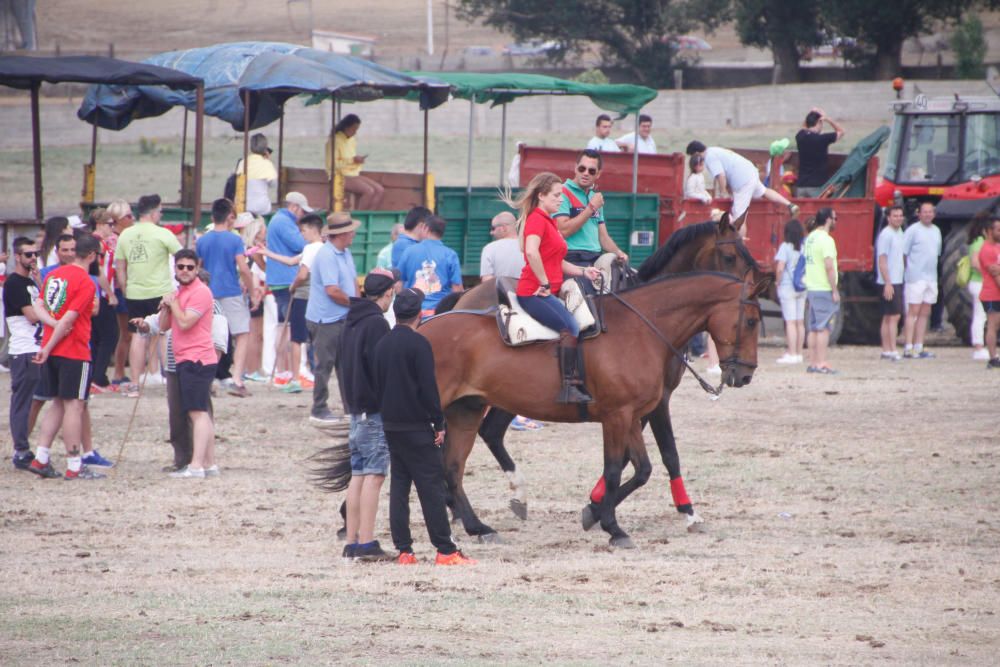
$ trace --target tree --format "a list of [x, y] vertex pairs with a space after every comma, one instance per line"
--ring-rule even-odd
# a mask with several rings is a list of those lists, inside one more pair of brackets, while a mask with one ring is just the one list
[[875, 49], [875, 78], [880, 79], [889, 79], [900, 74], [902, 43], [907, 39], [930, 31], [936, 20], [952, 20], [971, 8], [994, 6], [997, 0], [876, 0], [837, 0], [823, 7], [823, 15], [839, 34], [853, 37]]
[[563, 0], [459, 0], [457, 15], [468, 22], [478, 21], [511, 34], [517, 41], [550, 40], [558, 42], [562, 48], [550, 52], [549, 57], [558, 61], [583, 54], [592, 44], [597, 45], [606, 63], [626, 67], [638, 82], [655, 87], [666, 87], [670, 84], [677, 48], [672, 38], [696, 28], [712, 29], [728, 17], [728, 0], [589, 0], [583, 3]]
[[819, 4], [817, 0], [802, 0], [798, 3], [785, 0], [743, 0], [734, 2], [733, 13], [741, 44], [771, 49], [775, 64], [781, 68], [777, 83], [795, 83], [801, 81], [800, 59], [806, 48], [821, 44], [823, 37], [820, 27]]
[[988, 48], [984, 37], [982, 21], [974, 14], [970, 14], [963, 21], [959, 23], [951, 39], [951, 45], [956, 57], [956, 73], [959, 78], [980, 78], [983, 74], [983, 62]]

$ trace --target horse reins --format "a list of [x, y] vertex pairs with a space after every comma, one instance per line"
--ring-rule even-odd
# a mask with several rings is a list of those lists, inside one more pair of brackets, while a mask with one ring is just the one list
[[[696, 378], [703, 390], [713, 396], [720, 396], [725, 383], [720, 379], [719, 387], [714, 387], [697, 372], [687, 359], [686, 354], [681, 353], [651, 321], [646, 316], [618, 294], [613, 292], [607, 293], [637, 316], [666, 346]], [[744, 313], [741, 307], [737, 329], [737, 338], [734, 353], [722, 361], [730, 362], [756, 369], [757, 364], [752, 364], [741, 361], [735, 352], [739, 347], [742, 335], [742, 327], [744, 323]], [[746, 286], [745, 281], [741, 288], [740, 305], [753, 305], [759, 308], [759, 304], [751, 300], [745, 298]]]

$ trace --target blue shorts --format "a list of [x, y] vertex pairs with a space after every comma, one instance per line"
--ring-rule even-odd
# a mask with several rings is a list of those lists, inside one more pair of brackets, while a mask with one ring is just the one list
[[833, 301], [832, 291], [808, 291], [807, 296], [809, 309], [807, 327], [808, 331], [816, 332], [826, 330], [830, 332], [833, 328], [833, 319], [839, 311], [839, 304]]
[[351, 414], [350, 425], [349, 446], [350, 450], [352, 475], [356, 476], [375, 475], [387, 476], [389, 464], [388, 446], [380, 413], [363, 415], [359, 414]]
[[291, 300], [291, 291], [286, 287], [284, 288], [274, 289], [270, 290], [274, 298], [277, 310], [278, 322], [280, 323], [284, 323], [288, 312], [289, 304]]
[[290, 332], [290, 340], [295, 343], [305, 344], [309, 342], [309, 333], [306, 324], [306, 312], [308, 300], [303, 298], [292, 298], [291, 303], [291, 310], [289, 322]]
[[1000, 301], [983, 301], [982, 304], [986, 313], [1000, 313]]

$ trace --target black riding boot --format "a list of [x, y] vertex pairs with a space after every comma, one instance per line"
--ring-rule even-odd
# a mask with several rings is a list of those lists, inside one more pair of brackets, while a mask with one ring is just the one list
[[577, 338], [568, 334], [564, 334], [560, 337], [558, 349], [559, 366], [562, 378], [562, 387], [556, 402], [570, 404], [589, 403], [593, 400], [586, 390], [580, 378], [579, 371], [580, 358]]

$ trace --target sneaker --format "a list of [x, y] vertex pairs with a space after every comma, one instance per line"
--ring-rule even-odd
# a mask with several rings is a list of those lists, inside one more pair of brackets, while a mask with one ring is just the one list
[[15, 469], [24, 470], [29, 470], [34, 459], [34, 454], [29, 450], [22, 454], [20, 453], [15, 453], [12, 458], [12, 463]]
[[972, 355], [972, 359], [980, 361], [984, 360], [988, 361], [990, 358], [989, 351], [985, 348], [981, 348], [974, 351]]
[[122, 382], [119, 387], [119, 394], [128, 398], [137, 398], [139, 395], [139, 385], [131, 382]]
[[274, 386], [283, 386], [288, 383], [292, 380], [292, 376], [291, 372], [286, 371], [286, 372], [275, 374], [273, 381]]
[[169, 464], [161, 468], [161, 472], [166, 473], [173, 473], [183, 469], [186, 466], [179, 466], [175, 464]]
[[799, 357], [796, 355], [792, 355], [785, 353], [784, 355], [776, 360], [776, 363], [781, 364], [792, 364], [799, 363]]
[[354, 558], [362, 562], [383, 562], [395, 560], [395, 558], [384, 551], [376, 540], [369, 545], [355, 545], [354, 554]]
[[204, 469], [204, 475], [206, 478], [211, 477], [220, 477], [220, 470], [217, 464], [216, 464]]
[[893, 361], [893, 362], [901, 360], [901, 355], [897, 352], [886, 352], [882, 351], [880, 355], [881, 360]]
[[302, 393], [303, 388], [299, 381], [293, 380], [281, 387], [280, 391], [284, 393], [293, 394]]
[[461, 551], [456, 551], [451, 554], [445, 555], [439, 552], [436, 557], [435, 564], [440, 566], [463, 565], [473, 565], [478, 564], [476, 560], [465, 557]]
[[987, 369], [1000, 368], [1000, 357], [990, 359], [987, 365]]
[[27, 469], [31, 472], [43, 478], [58, 478], [60, 475], [55, 471], [50, 462], [42, 464], [35, 458]]
[[5, 373], [10, 373], [10, 371], [9, 367], [3, 364], [0, 364], [0, 374]]
[[712, 375], [721, 375], [721, 369], [720, 365], [716, 364], [706, 369], [705, 373]]
[[937, 358], [935, 354], [927, 350], [923, 350], [917, 354], [915, 358], [922, 359], [932, 359]]
[[353, 561], [356, 557], [357, 542], [350, 544], [346, 544], [343, 549], [342, 553], [342, 557], [344, 560]]
[[96, 395], [108, 393], [112, 393], [115, 391], [110, 384], [103, 387], [92, 382], [90, 386], [89, 394]]
[[76, 472], [68, 470], [65, 472], [64, 479], [68, 481], [75, 480], [93, 480], [106, 478], [106, 474], [99, 473], [92, 470], [86, 465], [83, 465], [80, 471]]
[[148, 374], [144, 374], [140, 379], [140, 384], [147, 386], [157, 386], [166, 384], [166, 380], [161, 373], [150, 373]]
[[800, 211], [800, 207], [793, 203], [788, 205], [788, 210], [791, 217], [794, 218], [798, 217]]
[[175, 472], [169, 473], [169, 477], [174, 478], [181, 478], [185, 479], [196, 478], [206, 478], [205, 470], [188, 466], [187, 466], [182, 469]]
[[88, 466], [106, 468], [110, 468], [114, 467], [114, 463], [104, 457], [95, 449], [88, 453], [82, 460], [83, 464]]
[[310, 379], [303, 375], [299, 377], [299, 384], [301, 385], [302, 389], [309, 390], [313, 389], [315, 385], [314, 380]]
[[903, 354], [902, 355], [902, 359], [913, 359], [915, 358], [913, 353], [912, 350], [904, 350]]
[[418, 560], [413, 552], [401, 552], [396, 559], [396, 563], [400, 565], [414, 565], [418, 564]]
[[245, 398], [251, 396], [245, 385], [237, 385], [233, 383], [228, 386], [227, 392], [229, 395], [241, 398]]
[[333, 413], [333, 412], [328, 409], [324, 412], [312, 413], [308, 420], [312, 423], [324, 426], [331, 426], [340, 424], [344, 421]]
[[244, 374], [243, 379], [246, 381], [262, 383], [267, 383], [269, 378], [258, 371], [253, 372], [255, 373], [249, 374]]

